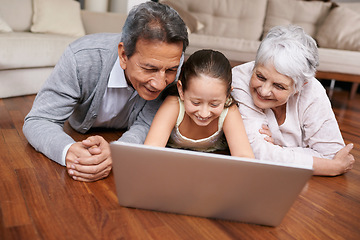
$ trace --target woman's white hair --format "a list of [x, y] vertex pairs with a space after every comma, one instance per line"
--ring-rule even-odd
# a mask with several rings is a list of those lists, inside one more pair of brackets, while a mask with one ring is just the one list
[[319, 60], [317, 44], [313, 38], [306, 34], [302, 28], [298, 26], [290, 25], [288, 26], [277, 26], [271, 29], [261, 43], [256, 55], [255, 66], [260, 65], [264, 65], [271, 63], [279, 73], [289, 77], [294, 81], [296, 91], [300, 91], [303, 85], [315, 76], [316, 70]]

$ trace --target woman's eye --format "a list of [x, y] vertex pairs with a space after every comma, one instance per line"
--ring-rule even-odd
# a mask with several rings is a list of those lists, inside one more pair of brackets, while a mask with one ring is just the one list
[[280, 84], [274, 84], [274, 85], [277, 89], [284, 90], [286, 89]]
[[260, 74], [256, 74], [257, 78], [262, 81], [265, 81], [267, 79], [264, 77]]
[[215, 108], [219, 106], [221, 104], [215, 103], [217, 104], [210, 104], [210, 106]]
[[192, 104], [196, 106], [197, 106], [201, 103], [197, 102], [192, 101]]

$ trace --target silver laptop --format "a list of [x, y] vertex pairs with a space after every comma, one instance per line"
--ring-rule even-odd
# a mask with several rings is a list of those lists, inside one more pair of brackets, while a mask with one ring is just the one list
[[120, 206], [197, 216], [237, 221], [256, 224], [274, 226], [279, 225], [312, 174], [312, 169], [308, 169], [289, 165], [282, 165], [251, 159], [242, 158], [219, 154], [168, 148], [152, 147], [143, 145], [115, 142], [110, 143], [113, 162], [113, 171], [118, 199]]

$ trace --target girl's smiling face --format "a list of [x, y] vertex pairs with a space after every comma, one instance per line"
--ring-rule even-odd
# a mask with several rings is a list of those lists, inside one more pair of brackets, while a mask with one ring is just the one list
[[250, 92], [255, 105], [262, 109], [273, 109], [280, 106], [286, 104], [289, 98], [295, 91], [294, 81], [291, 78], [277, 72], [272, 64], [268, 64], [266, 65], [258, 65], [254, 68], [252, 76], [250, 82]]
[[227, 98], [227, 87], [224, 82], [219, 79], [200, 74], [199, 76], [193, 77], [189, 80], [188, 85], [186, 91], [183, 91], [181, 81], [178, 81], [178, 89], [180, 97], [184, 104], [186, 114], [199, 126], [206, 126], [219, 117], [224, 108], [225, 103]]

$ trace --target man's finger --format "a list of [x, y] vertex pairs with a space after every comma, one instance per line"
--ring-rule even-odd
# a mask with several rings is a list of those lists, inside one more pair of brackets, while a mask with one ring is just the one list
[[75, 180], [82, 181], [87, 181], [87, 182], [99, 180], [106, 177], [110, 174], [111, 170], [111, 166], [109, 166], [99, 171], [101, 172], [96, 172], [98, 170], [91, 170], [95, 172], [97, 173], [82, 172], [74, 169], [70, 169], [68, 172], [71, 177]]

